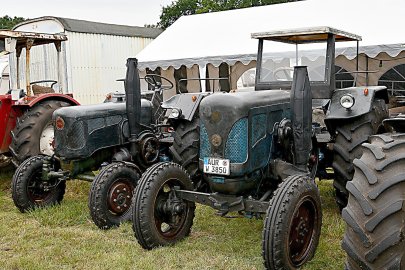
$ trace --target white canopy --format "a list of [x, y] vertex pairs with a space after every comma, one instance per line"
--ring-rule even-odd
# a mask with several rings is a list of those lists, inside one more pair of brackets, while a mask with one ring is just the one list
[[[403, 22], [405, 7], [405, 0], [338, 0], [309, 0], [303, 1], [249, 8], [228, 11], [185, 16], [179, 19], [136, 56], [139, 60], [141, 69], [159, 67], [166, 69], [171, 66], [178, 68], [182, 65], [190, 66], [197, 64], [202, 67], [209, 63], [217, 66], [223, 62], [231, 65], [238, 61], [247, 64], [251, 61], [256, 59], [257, 45], [257, 40], [251, 39], [251, 33], [273, 30], [317, 26], [330, 26], [362, 36], [360, 44], [360, 53], [364, 53], [373, 58], [381, 52], [385, 52], [393, 58], [405, 49], [405, 32]], [[343, 55], [350, 59], [356, 57], [355, 43], [342, 43], [342, 45], [351, 47], [337, 49], [336, 55]], [[277, 52], [277, 44], [275, 48]]]

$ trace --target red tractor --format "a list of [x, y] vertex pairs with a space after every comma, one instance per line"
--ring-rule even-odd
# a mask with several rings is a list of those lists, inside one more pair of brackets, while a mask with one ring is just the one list
[[[80, 104], [69, 94], [64, 94], [64, 81], [65, 75], [62, 60], [62, 42], [68, 40], [64, 34], [48, 34], [0, 30], [0, 55], [9, 55], [10, 77], [10, 90], [6, 93], [0, 95], [0, 169], [9, 166], [11, 162], [17, 165], [22, 161], [31, 156], [41, 154], [46, 154], [48, 155], [53, 153], [53, 136], [52, 114], [57, 108]], [[54, 44], [57, 52], [58, 81], [46, 79], [34, 82], [30, 80], [30, 53], [32, 46]], [[21, 60], [22, 52], [25, 52], [25, 56]], [[25, 85], [20, 84], [24, 79]], [[43, 65], [47, 68], [52, 65]], [[55, 85], [59, 89], [53, 89]]]

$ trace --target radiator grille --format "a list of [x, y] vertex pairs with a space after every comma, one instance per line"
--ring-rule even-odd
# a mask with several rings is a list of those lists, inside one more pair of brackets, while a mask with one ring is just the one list
[[202, 123], [201, 122], [200, 133], [200, 158], [202, 159], [205, 157], [210, 157], [211, 149], [211, 148], [207, 131], [204, 124]]
[[231, 163], [243, 163], [247, 160], [248, 148], [248, 123], [247, 118], [242, 118], [235, 123], [232, 128], [228, 136], [225, 148], [225, 158], [230, 160]]

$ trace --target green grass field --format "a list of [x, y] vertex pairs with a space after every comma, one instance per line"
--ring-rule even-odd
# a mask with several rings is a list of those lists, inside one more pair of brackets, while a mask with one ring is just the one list
[[[119, 228], [106, 231], [99, 230], [92, 222], [88, 213], [87, 200], [90, 183], [75, 181], [68, 182], [65, 198], [61, 205], [24, 214], [20, 213], [15, 207], [11, 198], [11, 174], [2, 173], [0, 177], [0, 269], [141, 269], [262, 269], [261, 244], [262, 220], [239, 218], [223, 218], [216, 216], [214, 210], [198, 205], [191, 236], [173, 247], [167, 247], [149, 251], [143, 250], [136, 241], [130, 223], [124, 224]], [[332, 185], [330, 181], [320, 181], [320, 185], [323, 207], [323, 224], [321, 238], [316, 257], [302, 269], [343, 269], [345, 255], [340, 246], [340, 242], [344, 231], [344, 226], [334, 202]]]

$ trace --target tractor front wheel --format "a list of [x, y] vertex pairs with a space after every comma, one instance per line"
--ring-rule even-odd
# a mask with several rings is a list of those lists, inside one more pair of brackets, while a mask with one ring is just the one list
[[12, 197], [15, 205], [23, 213], [29, 210], [50, 206], [58, 204], [62, 201], [65, 191], [65, 181], [54, 180], [44, 181], [42, 178], [42, 173], [44, 158], [44, 156], [34, 156], [24, 161], [17, 169], [14, 174], [12, 181]]
[[149, 250], [159, 246], [165, 246], [174, 244], [189, 235], [193, 222], [195, 207], [194, 202], [185, 201], [177, 197], [174, 187], [187, 190], [193, 190], [193, 185], [187, 172], [180, 165], [173, 163], [158, 163], [149, 168], [143, 175], [135, 192], [133, 203], [133, 228], [136, 237], [140, 245], [144, 248]]
[[48, 100], [46, 101], [40, 102], [25, 112], [22, 117], [18, 118], [15, 129], [11, 133], [12, 137], [12, 141], [10, 145], [10, 150], [12, 154], [14, 166], [18, 166], [23, 161], [29, 157], [41, 154], [48, 155], [52, 155], [54, 151], [53, 141], [54, 143], [54, 133], [52, 119], [53, 112], [57, 109], [63, 107], [70, 106], [70, 104], [66, 102], [57, 100]]
[[263, 231], [262, 252], [264, 259], [266, 269], [288, 270], [299, 268], [313, 257], [318, 244], [321, 230], [322, 217], [320, 195], [314, 180], [306, 176], [300, 175], [294, 175], [286, 178], [275, 191], [266, 214]]
[[92, 183], [88, 204], [92, 221], [101, 229], [109, 229], [118, 226], [122, 223], [130, 220], [132, 215], [131, 202], [135, 188], [139, 178], [138, 172], [135, 166], [128, 165], [124, 163], [112, 163], [102, 169], [100, 173], [96, 177]]

